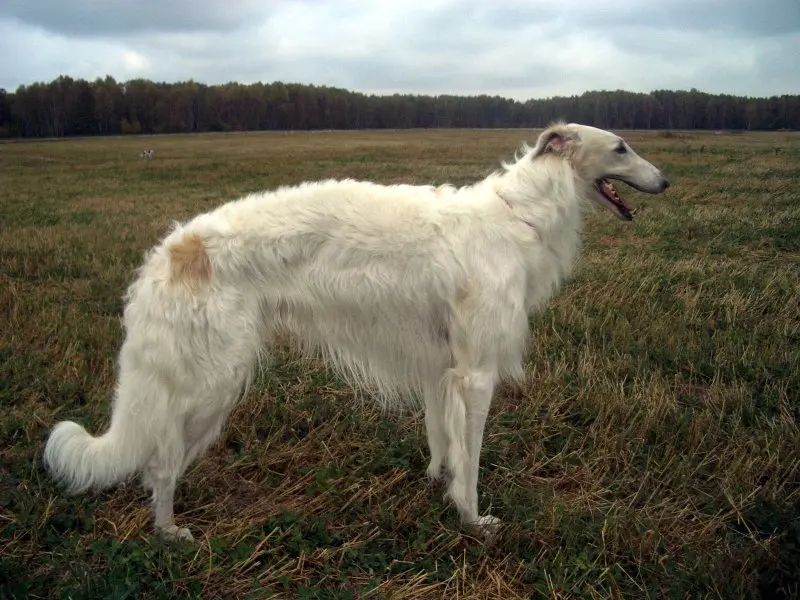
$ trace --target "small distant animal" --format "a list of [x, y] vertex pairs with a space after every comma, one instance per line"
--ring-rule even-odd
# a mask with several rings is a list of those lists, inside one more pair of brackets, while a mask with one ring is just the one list
[[146, 149], [141, 152], [139, 156], [142, 158], [148, 158], [148, 159], [152, 158], [156, 155], [155, 154], [154, 150], [150, 149]]
[[44, 461], [55, 479], [65, 482], [72, 493], [108, 487], [138, 472], [152, 494], [155, 530], [169, 538], [193, 539], [190, 530], [173, 522], [173, 495], [181, 474], [217, 439], [231, 411], [245, 392], [263, 353], [285, 333], [325, 358], [356, 386], [364, 386], [381, 404], [424, 407], [430, 460], [427, 476], [444, 482], [464, 527], [491, 538], [501, 523], [494, 516], [478, 514], [478, 473], [484, 428], [494, 392], [501, 379], [522, 377], [530, 314], [542, 308], [567, 277], [580, 248], [584, 208], [595, 203], [625, 222], [635, 213], [610, 181], [618, 180], [650, 195], [664, 192], [670, 183], [658, 168], [640, 156], [617, 134], [584, 125], [556, 123], [542, 132], [533, 148], [525, 146], [512, 164], [478, 182], [466, 186], [386, 185], [354, 180], [311, 182], [245, 196], [176, 226], [148, 255], [127, 292], [124, 313], [125, 338], [121, 348], [109, 430], [96, 438], [72, 420], [56, 424], [45, 446]]

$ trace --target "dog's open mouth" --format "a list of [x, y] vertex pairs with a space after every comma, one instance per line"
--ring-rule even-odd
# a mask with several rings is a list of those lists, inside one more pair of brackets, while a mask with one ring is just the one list
[[633, 220], [633, 215], [636, 211], [630, 207], [621, 196], [612, 183], [606, 179], [600, 179], [595, 184], [595, 186], [602, 197], [610, 203], [617, 211], [621, 218], [629, 221]]

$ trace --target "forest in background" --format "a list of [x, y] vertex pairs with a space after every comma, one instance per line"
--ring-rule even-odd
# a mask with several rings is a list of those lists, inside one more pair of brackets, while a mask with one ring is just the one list
[[590, 91], [578, 95], [521, 101], [495, 96], [420, 95], [414, 94], [373, 95], [332, 87], [280, 82], [267, 83], [206, 85], [192, 81], [169, 83], [141, 79], [119, 82], [110, 76], [90, 81], [63, 76], [51, 81], [22, 86], [11, 92], [0, 89], [0, 137], [46, 138], [76, 136], [276, 130], [445, 128], [541, 128], [557, 118], [615, 129], [800, 130], [800, 94], [758, 98], [705, 93], [697, 90], [657, 90], [646, 94], [626, 91]]

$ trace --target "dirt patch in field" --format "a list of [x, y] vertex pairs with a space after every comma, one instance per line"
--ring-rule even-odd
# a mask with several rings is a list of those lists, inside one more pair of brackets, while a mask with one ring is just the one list
[[140, 195], [116, 195], [114, 196], [94, 196], [79, 198], [71, 202], [71, 207], [80, 210], [92, 210], [108, 212], [124, 212], [133, 210], [142, 206], [143, 200]]
[[599, 239], [599, 244], [606, 247], [620, 247], [624, 246], [633, 247], [647, 247], [659, 239], [655, 236], [631, 237], [627, 237], [623, 238], [610, 236], [605, 236]]

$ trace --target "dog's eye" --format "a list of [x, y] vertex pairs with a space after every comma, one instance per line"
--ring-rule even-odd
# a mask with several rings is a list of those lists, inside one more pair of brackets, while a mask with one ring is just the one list
[[620, 144], [615, 148], [615, 152], [621, 154], [623, 154], [627, 152], [627, 150], [624, 144]]

